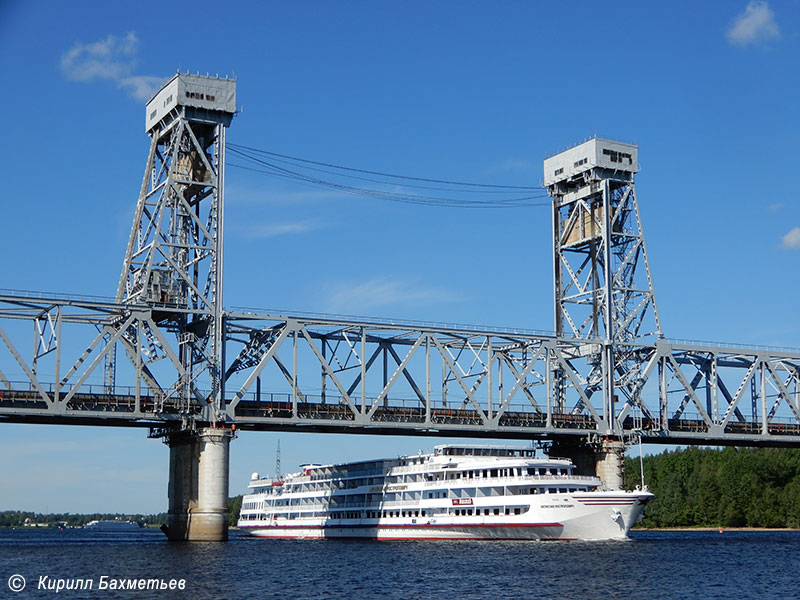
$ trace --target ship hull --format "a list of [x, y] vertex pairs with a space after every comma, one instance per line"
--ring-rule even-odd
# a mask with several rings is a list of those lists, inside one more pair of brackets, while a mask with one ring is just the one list
[[325, 519], [309, 519], [307, 523], [278, 519], [271, 523], [255, 523], [239, 527], [255, 537], [279, 539], [360, 539], [383, 540], [602, 540], [625, 539], [630, 529], [639, 519], [644, 506], [653, 498], [652, 494], [637, 492], [596, 492], [550, 499], [536, 507], [536, 514], [549, 517], [540, 521], [486, 519], [465, 517], [449, 519], [391, 519], [366, 522], [358, 519], [343, 523]]

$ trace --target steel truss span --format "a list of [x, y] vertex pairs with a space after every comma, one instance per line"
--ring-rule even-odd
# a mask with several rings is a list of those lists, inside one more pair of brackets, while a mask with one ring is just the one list
[[[617, 385], [612, 414], [604, 406], [599, 365], [606, 355], [599, 342], [524, 331], [425, 324], [229, 311], [223, 318], [225, 364], [222, 382], [226, 420], [244, 429], [524, 438], [607, 436], [651, 442], [790, 446], [800, 442], [800, 352], [679, 343], [661, 340], [651, 344], [628, 343], [624, 353], [631, 358], [624, 385]], [[63, 298], [19, 292], [0, 293], [0, 417], [6, 421], [160, 427], [208, 419], [210, 381], [194, 380], [189, 401], [180, 391], [187, 375], [175, 347], [179, 343], [176, 326], [159, 319], [160, 307], [84, 298]], [[115, 366], [134, 386], [117, 386], [104, 375], [117, 345], [125, 349]]]
[[679, 343], [663, 339], [634, 180], [639, 169], [636, 145], [595, 138], [544, 160], [544, 184], [553, 201], [554, 333], [256, 311], [222, 308], [226, 129], [236, 113], [236, 81], [199, 75], [175, 74], [146, 105], [146, 129], [151, 143], [116, 295], [113, 300], [0, 290], [0, 420], [149, 427], [167, 435], [221, 425], [252, 429], [524, 438], [611, 438], [613, 443], [632, 441], [710, 444], [792, 445], [800, 444], [800, 351]]

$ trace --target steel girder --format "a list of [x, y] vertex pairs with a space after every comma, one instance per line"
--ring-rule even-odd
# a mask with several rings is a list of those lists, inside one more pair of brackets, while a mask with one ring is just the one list
[[[323, 316], [292, 316], [231, 311], [224, 320], [226, 357], [224, 384], [225, 419], [242, 428], [526, 438], [609, 436], [663, 443], [790, 445], [800, 443], [800, 353], [766, 348], [725, 347], [661, 341], [648, 345], [629, 343], [624, 350], [632, 362], [627, 369], [618, 368], [618, 378], [626, 377], [612, 412], [604, 404], [597, 379], [600, 342], [555, 337], [524, 330], [451, 327], [432, 324], [337, 319]], [[164, 426], [208, 422], [217, 418], [208, 401], [210, 378], [192, 378], [188, 401], [179, 391], [187, 376], [176, 347], [176, 327], [159, 319], [159, 306], [119, 304], [113, 301], [0, 292], [0, 417], [10, 421], [137, 426]], [[103, 375], [103, 362], [117, 345], [125, 349], [117, 366], [120, 376], [133, 385], [110, 387]]]
[[617, 392], [610, 410], [602, 398], [603, 346], [599, 341], [567, 339], [526, 332], [457, 329], [323, 318], [232, 313], [228, 322], [228, 339], [241, 349], [233, 364], [241, 369], [228, 368], [227, 392], [229, 417], [245, 428], [290, 428], [296, 425], [325, 430], [384, 431], [527, 438], [572, 435], [641, 438], [646, 442], [789, 445], [800, 441], [800, 353], [778, 350], [678, 344], [662, 340], [650, 345], [628, 343], [618, 351], [629, 359], [626, 365], [615, 365]]
[[[68, 423], [121, 424], [128, 426], [149, 426], [166, 423], [187, 424], [198, 418], [208, 418], [207, 391], [201, 392], [198, 380], [190, 381], [191, 398], [187, 399], [180, 391], [188, 375], [171, 340], [176, 332], [158, 321], [159, 306], [120, 304], [112, 300], [73, 297], [59, 298], [48, 295], [14, 292], [0, 292], [0, 414], [7, 420]], [[116, 386], [105, 375], [106, 364], [116, 355], [116, 346], [121, 346], [128, 361], [117, 361], [116, 368], [132, 385]], [[31, 329], [34, 337], [33, 352], [27, 355]]]

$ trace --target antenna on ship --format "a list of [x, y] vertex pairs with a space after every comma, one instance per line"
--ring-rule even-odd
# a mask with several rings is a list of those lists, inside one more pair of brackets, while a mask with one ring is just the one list
[[281, 477], [281, 463], [280, 442], [279, 438], [277, 442], [276, 457], [275, 478], [279, 480]]
[[639, 453], [640, 465], [641, 485], [641, 489], [646, 490], [647, 488], [645, 481], [644, 464], [643, 459], [642, 438], [639, 434]]

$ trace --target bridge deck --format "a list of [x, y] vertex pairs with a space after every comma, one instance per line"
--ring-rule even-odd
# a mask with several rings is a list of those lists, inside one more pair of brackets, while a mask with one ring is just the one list
[[[396, 406], [380, 406], [368, 420], [357, 415], [343, 402], [293, 402], [271, 399], [261, 401], [244, 399], [237, 407], [235, 425], [242, 430], [283, 430], [378, 434], [457, 436], [528, 439], [583, 436], [598, 432], [596, 423], [589, 415], [561, 413], [548, 414], [535, 411], [507, 411], [491, 423], [484, 423], [478, 413], [472, 410], [452, 408], [431, 408], [428, 415], [424, 407]], [[183, 415], [178, 408], [167, 404], [157, 411], [154, 397], [147, 395], [140, 395], [138, 410], [135, 394], [76, 393], [57, 415], [36, 392], [25, 390], [0, 390], [0, 422], [146, 427], [154, 428], [180, 424]], [[708, 434], [706, 423], [699, 419], [668, 419], [666, 429], [646, 418], [636, 419], [629, 417], [624, 421], [624, 430], [648, 443], [790, 446], [800, 443], [800, 423], [785, 421], [769, 423], [767, 435], [762, 435], [760, 423], [732, 421], [725, 426], [724, 437], [714, 438]]]

